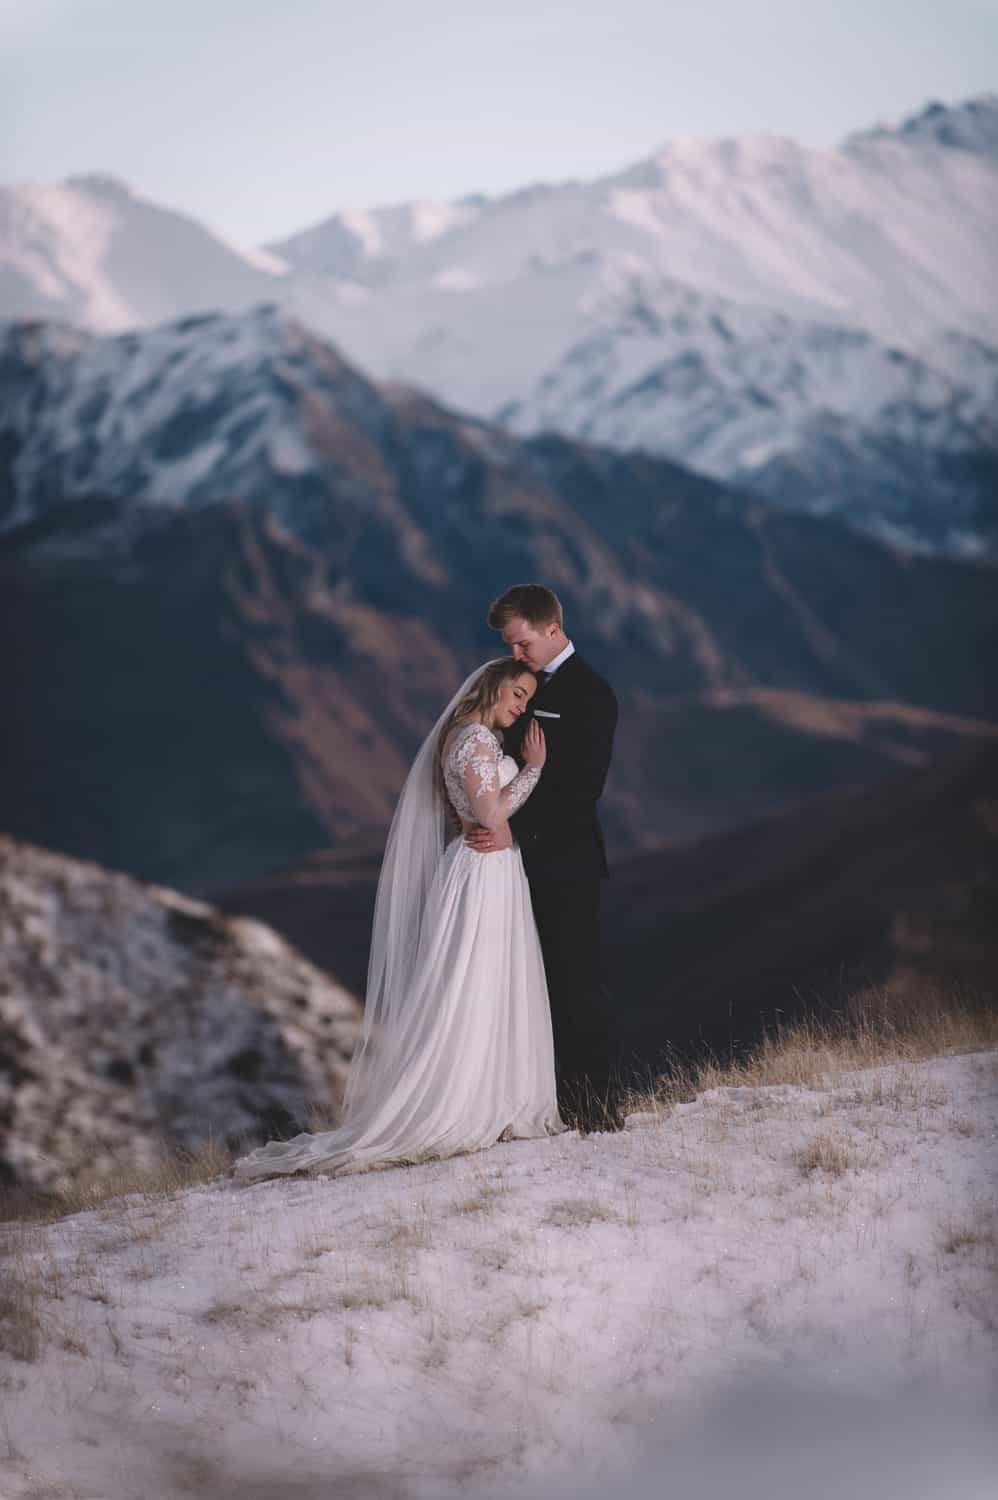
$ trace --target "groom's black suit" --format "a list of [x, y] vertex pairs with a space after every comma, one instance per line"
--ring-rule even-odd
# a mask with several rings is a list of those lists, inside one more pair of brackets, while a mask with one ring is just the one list
[[608, 683], [575, 652], [536, 691], [530, 709], [545, 733], [548, 758], [538, 786], [511, 820], [525, 865], [544, 959], [552, 1015], [560, 1105], [566, 1118], [584, 1125], [601, 1124], [604, 1112], [594, 1101], [609, 1098], [610, 1114], [614, 1113], [608, 998], [602, 980], [599, 922], [601, 883], [608, 873], [604, 843], [596, 808], [606, 780], [618, 714], [617, 700]]

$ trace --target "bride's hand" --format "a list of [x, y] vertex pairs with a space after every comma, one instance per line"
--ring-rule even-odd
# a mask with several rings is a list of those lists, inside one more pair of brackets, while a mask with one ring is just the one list
[[547, 751], [544, 733], [535, 719], [531, 720], [522, 743], [522, 753], [526, 765], [539, 769], [545, 764]]

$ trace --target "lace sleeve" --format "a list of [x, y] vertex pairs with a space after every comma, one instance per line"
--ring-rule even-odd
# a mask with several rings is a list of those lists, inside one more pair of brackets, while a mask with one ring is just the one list
[[536, 786], [541, 774], [540, 768], [524, 767], [505, 788], [501, 787], [499, 774], [500, 752], [496, 738], [483, 724], [470, 728], [453, 751], [455, 763], [460, 771], [464, 790], [476, 821], [486, 827], [495, 828], [505, 821], [520, 807]]
[[500, 822], [513, 815], [523, 804], [537, 785], [541, 776], [541, 767], [524, 766], [500, 793], [499, 802], [501, 810]]

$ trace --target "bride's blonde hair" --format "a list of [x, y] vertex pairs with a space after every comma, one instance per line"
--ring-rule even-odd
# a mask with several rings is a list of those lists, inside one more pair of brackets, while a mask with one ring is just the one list
[[[447, 739], [454, 728], [464, 722], [480, 718], [483, 723], [489, 724], [491, 714], [497, 704], [501, 688], [504, 682], [526, 676], [535, 677], [533, 669], [507, 656], [488, 663], [472, 687], [459, 701], [448, 718], [438, 738], [436, 750], [436, 780], [438, 790], [446, 802], [446, 791], [443, 778], [443, 754]], [[502, 731], [494, 730], [500, 737]]]

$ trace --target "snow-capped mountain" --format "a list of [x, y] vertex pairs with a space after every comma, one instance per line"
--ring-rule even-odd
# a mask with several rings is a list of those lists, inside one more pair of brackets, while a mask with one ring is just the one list
[[561, 429], [610, 446], [666, 452], [693, 467], [795, 509], [836, 515], [884, 538], [956, 553], [998, 546], [998, 512], [984, 488], [966, 480], [960, 470], [991, 453], [993, 473], [998, 466], [994, 410], [998, 409], [998, 351], [977, 348], [976, 388], [958, 383], [937, 365], [879, 342], [864, 331], [832, 322], [808, 322], [664, 284], [622, 277], [614, 298], [608, 295], [602, 322], [570, 349], [521, 401], [510, 402], [500, 415], [514, 430]]
[[380, 843], [410, 757], [455, 682], [496, 647], [483, 619], [486, 602], [516, 577], [550, 578], [588, 655], [612, 676], [623, 706], [614, 778], [605, 802], [607, 834], [617, 848], [708, 831], [844, 782], [861, 784], [894, 765], [994, 731], [995, 689], [977, 665], [994, 651], [995, 565], [911, 557], [822, 519], [784, 513], [662, 459], [551, 437], [528, 439], [449, 409], [409, 388], [374, 383], [279, 309], [263, 308], [103, 338], [40, 324], [13, 327], [0, 347], [0, 703], [8, 702], [19, 733], [0, 738], [0, 825], [16, 835], [201, 893], [227, 889], [331, 842]]
[[985, 97], [950, 110], [935, 105], [900, 127], [853, 136], [839, 150], [819, 150], [779, 137], [676, 141], [626, 170], [593, 183], [538, 186], [497, 199], [403, 206], [362, 215], [341, 215], [272, 248], [298, 271], [287, 294], [301, 315], [377, 374], [421, 382], [446, 399], [527, 433], [550, 428], [619, 446], [643, 446], [792, 506], [833, 513], [894, 539], [958, 552], [995, 544], [995, 519], [988, 500], [996, 443], [993, 413], [998, 405], [998, 304], [993, 293], [993, 246], [998, 240], [998, 99]]
[[998, 96], [991, 94], [969, 99], [951, 107], [933, 100], [920, 112], [904, 120], [899, 126], [879, 125], [850, 137], [850, 144], [858, 144], [874, 139], [883, 140], [891, 137], [908, 142], [925, 142], [998, 156]]
[[411, 252], [473, 222], [490, 201], [485, 196], [473, 195], [452, 203], [445, 200], [425, 200], [372, 210], [346, 210], [285, 240], [283, 252], [273, 251], [278, 263], [312, 275], [354, 279], [375, 286], [402, 270]]
[[[89, 495], [126, 496], [146, 502], [193, 505], [229, 495], [278, 501], [281, 479], [296, 479], [316, 465], [298, 409], [301, 396], [300, 362], [310, 343], [304, 331], [270, 306], [246, 314], [206, 315], [114, 337], [100, 337], [60, 324], [15, 324], [0, 332], [0, 409], [12, 464], [9, 508], [0, 507], [0, 531], [24, 523], [51, 504]], [[318, 346], [330, 379], [341, 365], [332, 349]]]
[[[1, 250], [0, 309], [19, 314], [53, 311], [90, 327], [117, 328], [256, 297], [277, 302], [375, 376], [420, 385], [454, 406], [528, 434], [546, 430], [662, 454], [793, 509], [836, 514], [862, 528], [915, 547], [965, 554], [996, 545], [995, 481], [998, 470], [998, 300], [994, 297], [993, 248], [998, 240], [998, 96], [988, 96], [949, 108], [935, 104], [895, 128], [881, 126], [850, 137], [838, 149], [817, 149], [775, 136], [673, 141], [638, 163], [596, 181], [532, 186], [500, 197], [418, 202], [339, 214], [276, 245], [252, 263], [192, 225], [102, 182], [16, 192], [18, 208], [52, 199], [60, 259], [77, 277], [71, 297], [57, 278], [41, 276], [37, 235], [11, 227]], [[146, 246], [143, 227], [154, 214], [184, 239], [184, 252], [164, 262], [102, 250], [112, 207], [123, 245]]]
[[[946, 122], [930, 111], [933, 130], [912, 121], [897, 129], [852, 137], [838, 150], [809, 147], [779, 136], [674, 140], [641, 162], [591, 183], [537, 185], [497, 198], [464, 200], [454, 205], [415, 203], [358, 214], [338, 214], [313, 229], [269, 247], [295, 268], [376, 289], [381, 302], [388, 288], [448, 292], [461, 309], [453, 318], [465, 326], [466, 294], [490, 287], [502, 291], [510, 317], [509, 340], [524, 332], [515, 305], [519, 280], [538, 270], [567, 272], [584, 257], [594, 272], [629, 256], [631, 271], [667, 278], [705, 293], [821, 320], [832, 318], [866, 328], [893, 343], [912, 349], [944, 327], [998, 339], [998, 311], [993, 293], [993, 246], [998, 228], [998, 158], [988, 139], [998, 115], [998, 96], [957, 108], [953, 132], [976, 142], [975, 149], [942, 145]], [[412, 334], [409, 315], [399, 330], [381, 331], [396, 359], [404, 356]], [[422, 321], [432, 327], [446, 303], [434, 298]]]
[[113, 177], [95, 175], [73, 178], [56, 185], [28, 185], [0, 188], [0, 317], [58, 317], [94, 330], [111, 332], [154, 323], [196, 311], [240, 307], [265, 299], [285, 268], [265, 251], [240, 251], [188, 216], [141, 199]]

